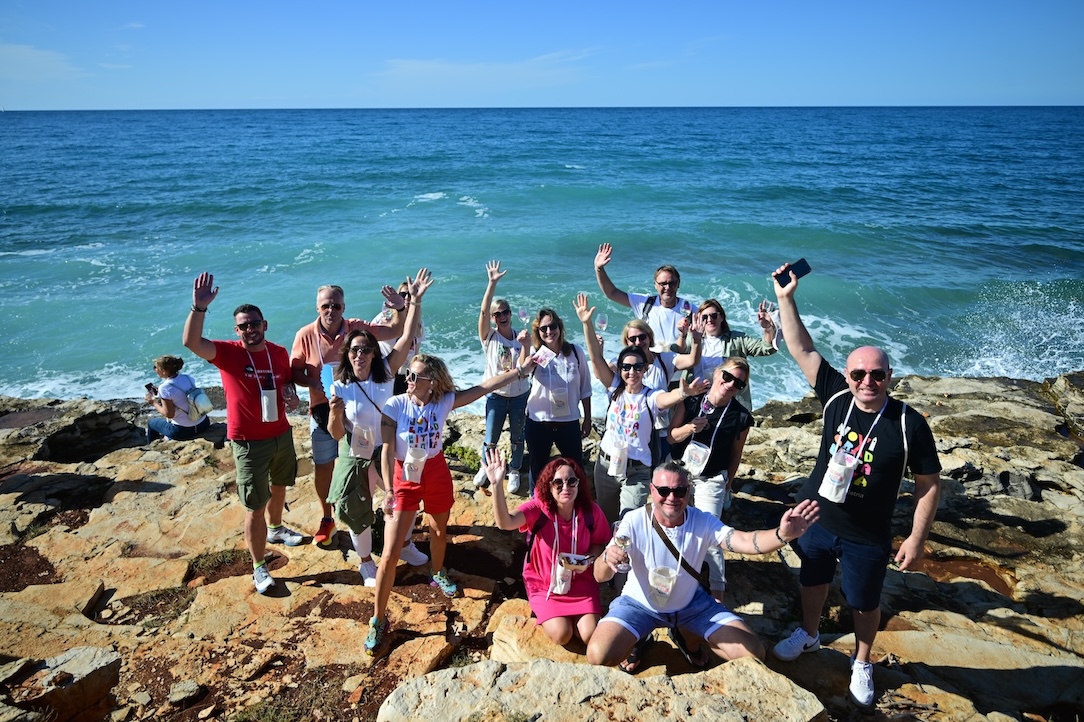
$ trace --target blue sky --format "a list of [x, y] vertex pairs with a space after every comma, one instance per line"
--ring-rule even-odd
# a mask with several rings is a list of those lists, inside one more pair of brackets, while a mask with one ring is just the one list
[[0, 105], [8, 110], [73, 109], [426, 107], [970, 105], [1084, 105], [1084, 0], [995, 0], [768, 2], [717, 0], [713, 2], [534, 2], [416, 2], [233, 0], [175, 2], [58, 0], [0, 0]]

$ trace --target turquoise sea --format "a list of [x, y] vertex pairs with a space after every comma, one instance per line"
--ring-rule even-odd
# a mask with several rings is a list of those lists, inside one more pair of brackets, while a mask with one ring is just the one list
[[[799, 287], [799, 306], [822, 353], [841, 364], [851, 347], [870, 342], [887, 348], [898, 373], [1042, 378], [1084, 368], [1084, 108], [1007, 108], [612, 109], [17, 112], [0, 113], [0, 393], [26, 397], [137, 398], [152, 375], [152, 357], [178, 352], [202, 383], [217, 383], [217, 373], [179, 344], [194, 275], [213, 271], [222, 291], [207, 320], [208, 336], [232, 337], [231, 308], [246, 301], [261, 306], [270, 323], [269, 339], [289, 347], [296, 329], [315, 318], [315, 288], [329, 282], [345, 286], [349, 314], [371, 318], [379, 309], [379, 287], [427, 265], [438, 279], [425, 304], [426, 349], [445, 357], [462, 387], [479, 380], [484, 363], [476, 342], [476, 317], [489, 259], [501, 259], [509, 272], [498, 289], [518, 309], [552, 305], [562, 313], [575, 341], [581, 336], [570, 301], [584, 290], [609, 314], [608, 347], [612, 349], [628, 312], [600, 298], [591, 263], [600, 242], [616, 246], [609, 274], [625, 290], [650, 291], [653, 268], [671, 262], [682, 271], [682, 295], [720, 298], [733, 327], [754, 332], [754, 307], [772, 291], [768, 273], [782, 262], [805, 257], [814, 269]], [[788, 355], [753, 360], [753, 402], [798, 398], [807, 388]]]

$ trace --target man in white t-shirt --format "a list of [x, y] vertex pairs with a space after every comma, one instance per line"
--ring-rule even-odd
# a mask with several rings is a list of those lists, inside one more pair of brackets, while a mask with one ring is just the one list
[[634, 316], [645, 320], [654, 331], [657, 348], [670, 350], [671, 345], [680, 342], [682, 325], [695, 310], [696, 305], [688, 299], [679, 297], [680, 275], [674, 266], [667, 264], [656, 269], [654, 276], [656, 295], [629, 293], [616, 287], [609, 277], [605, 267], [611, 261], [613, 249], [610, 243], [600, 245], [594, 261], [596, 277], [599, 287], [609, 300], [632, 309]]
[[[594, 576], [600, 584], [613, 578], [622, 562], [631, 566], [620, 596], [616, 597], [588, 643], [587, 655], [589, 663], [610, 666], [622, 664], [625, 671], [636, 672], [643, 646], [637, 640], [647, 640], [654, 628], [671, 627], [679, 648], [693, 666], [705, 666], [708, 660], [700, 646], [701, 639], [718, 655], [727, 660], [748, 656], [765, 657], [765, 646], [745, 622], [708, 593], [697, 577], [710, 547], [717, 546], [733, 553], [754, 554], [774, 552], [801, 535], [819, 518], [819, 505], [814, 501], [805, 501], [783, 513], [779, 527], [753, 531], [739, 531], [721, 522], [716, 516], [688, 506], [690, 482], [686, 468], [670, 460], [655, 469], [650, 487], [651, 505], [627, 513], [603, 555], [594, 560]], [[627, 538], [628, 546], [623, 550], [615, 541]]]

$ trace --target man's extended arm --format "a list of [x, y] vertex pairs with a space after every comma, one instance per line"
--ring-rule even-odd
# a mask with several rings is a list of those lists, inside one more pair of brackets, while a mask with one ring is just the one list
[[[816, 349], [806, 327], [800, 317], [793, 297], [799, 282], [790, 271], [790, 263], [778, 268], [772, 277], [778, 301], [783, 336], [789, 352], [798, 364], [808, 383], [812, 386], [816, 385], [817, 374], [823, 357]], [[775, 276], [782, 273], [790, 275], [791, 281], [785, 286], [780, 286]]]
[[193, 305], [186, 320], [182, 338], [183, 345], [199, 357], [212, 362], [216, 356], [216, 348], [213, 342], [203, 337], [203, 330], [205, 317], [210, 304], [216, 297], [219, 289], [213, 285], [213, 275], [203, 271], [193, 282]]
[[915, 508], [911, 534], [903, 542], [894, 559], [902, 570], [914, 569], [924, 555], [924, 546], [933, 524], [938, 506], [940, 490], [940, 474], [915, 474]]
[[608, 299], [623, 306], [631, 307], [627, 292], [616, 288], [605, 269], [605, 265], [612, 259], [612, 246], [606, 242], [600, 246], [594, 261], [594, 267], [598, 284], [601, 290]]

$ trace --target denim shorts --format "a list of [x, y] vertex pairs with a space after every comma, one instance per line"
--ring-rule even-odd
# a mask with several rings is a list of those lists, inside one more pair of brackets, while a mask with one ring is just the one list
[[813, 524], [804, 535], [793, 541], [792, 545], [802, 562], [799, 577], [800, 584], [806, 587], [830, 584], [834, 578], [837, 560], [842, 571], [841, 590], [846, 601], [854, 610], [864, 612], [879, 608], [881, 593], [891, 552], [890, 543], [883, 546], [865, 544], [844, 539], [831, 534], [819, 524]]
[[338, 455], [338, 442], [326, 431], [320, 428], [311, 416], [309, 421], [313, 460], [313, 464], [322, 465], [334, 462]]
[[611, 621], [620, 625], [631, 633], [638, 639], [642, 639], [654, 629], [664, 627], [670, 628], [678, 626], [706, 640], [718, 629], [742, 619], [710, 596], [699, 584], [693, 598], [685, 608], [677, 612], [663, 614], [656, 612], [625, 595], [618, 596], [610, 604], [608, 612], [602, 621]]

